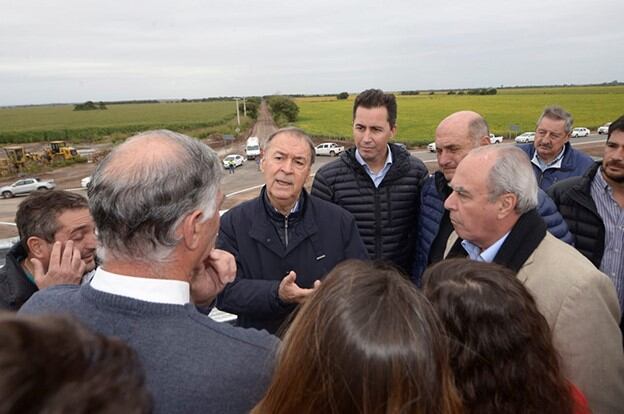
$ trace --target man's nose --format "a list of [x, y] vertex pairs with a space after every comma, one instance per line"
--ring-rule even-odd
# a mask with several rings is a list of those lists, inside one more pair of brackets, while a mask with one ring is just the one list
[[85, 247], [89, 248], [90, 249], [95, 249], [97, 246], [97, 240], [95, 234], [96, 233], [90, 233], [85, 236], [85, 244], [84, 242]]
[[446, 200], [444, 204], [444, 208], [448, 210], [453, 210], [455, 205], [455, 191], [453, 191]]

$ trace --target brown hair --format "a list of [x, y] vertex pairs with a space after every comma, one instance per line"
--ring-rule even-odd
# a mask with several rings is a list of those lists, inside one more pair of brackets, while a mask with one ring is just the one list
[[526, 413], [572, 413], [572, 403], [570, 385], [564, 377], [547, 322], [538, 309], [532, 296], [512, 271], [497, 264], [478, 262], [465, 259], [451, 259], [437, 263], [424, 273], [424, 293], [436, 309], [451, 339], [451, 363], [455, 376], [455, 382], [462, 396], [467, 413], [483, 414]]
[[33, 236], [39, 237], [50, 243], [54, 241], [54, 237], [59, 228], [57, 218], [64, 212], [68, 210], [83, 209], [89, 209], [87, 200], [80, 194], [62, 190], [38, 190], [30, 195], [20, 204], [16, 213], [16, 224], [22, 245], [28, 254], [27, 240]]
[[69, 318], [54, 316], [33, 317], [4, 313], [0, 317], [0, 408], [0, 412], [27, 414], [34, 413], [59, 414], [66, 413], [87, 414], [122, 413], [141, 414], [151, 412], [151, 400], [145, 388], [142, 369], [135, 352], [119, 340], [91, 333]]
[[360, 413], [438, 413], [443, 414], [460, 412], [460, 405], [448, 363], [448, 346], [440, 323], [431, 305], [398, 271], [385, 265], [352, 260], [341, 263], [328, 274], [318, 289], [303, 306], [287, 332], [280, 349], [279, 360], [272, 382], [265, 396], [253, 410], [253, 414]]
[[394, 128], [396, 124], [397, 114], [397, 104], [395, 96], [392, 94], [385, 93], [379, 89], [368, 89], [359, 94], [354, 101], [353, 110], [353, 120], [355, 120], [356, 112], [359, 106], [368, 109], [382, 107], [386, 108], [388, 114], [387, 118], [390, 128]]

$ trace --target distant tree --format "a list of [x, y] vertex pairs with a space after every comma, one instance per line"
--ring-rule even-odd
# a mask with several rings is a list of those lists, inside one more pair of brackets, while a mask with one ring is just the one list
[[344, 100], [348, 99], [349, 95], [348, 92], [341, 92], [335, 97], [339, 100]]
[[407, 90], [409, 91], [402, 91], [401, 90], [400, 95], [419, 95], [420, 93], [420, 91], [413, 91]]
[[[259, 106], [259, 102], [255, 100], [250, 99], [246, 99], [246, 104], [245, 102], [246, 107], [247, 115], [248, 116], [253, 119], [257, 119], [257, 114]], [[239, 101], [240, 110], [243, 111], [243, 103]]]
[[277, 119], [280, 114], [284, 115], [284, 116], [288, 122], [295, 122], [298, 115], [299, 109], [295, 102], [291, 99], [286, 97], [280, 96], [273, 96], [268, 99], [268, 103], [274, 118], [277, 123]]
[[435, 94], [434, 91], [430, 91], [429, 95], [434, 95]]
[[98, 109], [101, 110], [107, 110], [107, 108], [104, 102], [100, 101], [98, 104]]
[[447, 95], [454, 95], [457, 93], [453, 90], [451, 90], [447, 92]]
[[462, 91], [460, 91], [456, 94], [459, 95], [465, 95], [465, 93], [462, 89]]
[[88, 101], [82, 104], [76, 104], [74, 107], [74, 111], [82, 111], [95, 110], [100, 109], [96, 104], [91, 101]]

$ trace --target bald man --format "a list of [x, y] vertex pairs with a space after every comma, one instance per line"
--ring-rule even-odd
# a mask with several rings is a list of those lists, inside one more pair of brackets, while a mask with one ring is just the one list
[[[426, 179], [423, 184], [420, 197], [420, 213], [416, 228], [415, 258], [411, 274], [412, 281], [420, 287], [422, 274], [428, 265], [432, 264], [442, 259], [447, 240], [453, 230], [448, 211], [444, 209], [444, 202], [451, 192], [448, 184], [452, 179], [458, 165], [471, 150], [477, 147], [490, 144], [488, 124], [480, 114], [472, 111], [458, 111], [444, 118], [437, 127], [435, 137], [437, 161], [440, 169]], [[552, 200], [540, 189], [538, 196], [539, 200], [538, 211], [548, 226], [548, 231], [558, 238], [572, 245], [574, 239]]]

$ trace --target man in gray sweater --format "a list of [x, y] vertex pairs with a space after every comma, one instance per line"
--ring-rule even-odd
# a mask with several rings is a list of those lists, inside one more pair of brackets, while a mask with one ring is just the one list
[[194, 139], [168, 131], [149, 131], [133, 137], [115, 149], [95, 170], [89, 191], [89, 205], [98, 233], [98, 256], [102, 258], [102, 265], [96, 271], [91, 284], [80, 286], [56, 286], [36, 293], [21, 309], [21, 313], [71, 313], [96, 331], [123, 339], [137, 351], [144, 366], [156, 413], [241, 413], [249, 411], [265, 390], [271, 373], [276, 339], [264, 332], [242, 329], [214, 322], [203, 313], [226, 284], [234, 278], [237, 269], [232, 254], [213, 248], [220, 222], [218, 208], [223, 197], [219, 189], [221, 173], [219, 158], [210, 148]]

